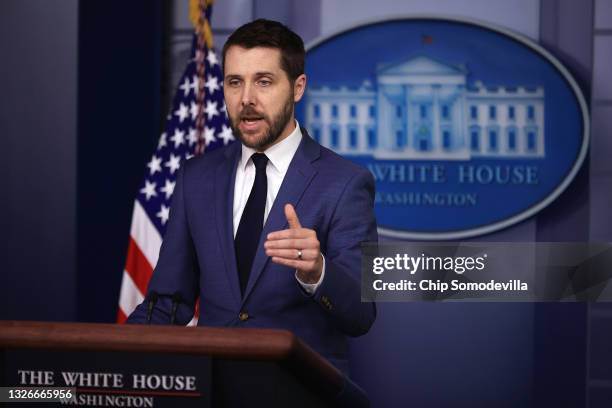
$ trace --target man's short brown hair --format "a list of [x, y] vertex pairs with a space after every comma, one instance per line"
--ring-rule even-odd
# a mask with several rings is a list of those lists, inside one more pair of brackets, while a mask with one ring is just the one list
[[291, 83], [295, 81], [297, 77], [304, 73], [305, 57], [305, 50], [303, 41], [301, 37], [284, 25], [276, 21], [262, 19], [258, 19], [240, 27], [232, 33], [225, 43], [222, 53], [224, 67], [226, 53], [230, 46], [239, 46], [248, 49], [256, 47], [263, 47], [279, 49], [281, 54], [281, 67], [286, 73]]

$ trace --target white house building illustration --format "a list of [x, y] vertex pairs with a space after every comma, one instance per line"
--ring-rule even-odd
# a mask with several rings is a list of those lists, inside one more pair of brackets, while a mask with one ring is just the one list
[[478, 157], [497, 158], [541, 158], [545, 157], [544, 134], [544, 88], [488, 86], [479, 81], [468, 84], [466, 79], [468, 72], [464, 67], [447, 65], [427, 57], [419, 56], [402, 63], [377, 67], [376, 85], [366, 80], [357, 88], [323, 86], [307, 89], [305, 114], [306, 126], [320, 143], [343, 155], [373, 155], [376, 159], [467, 160]]

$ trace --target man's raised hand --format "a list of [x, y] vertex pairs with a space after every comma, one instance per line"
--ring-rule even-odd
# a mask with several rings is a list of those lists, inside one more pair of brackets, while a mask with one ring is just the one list
[[294, 208], [291, 204], [286, 204], [284, 208], [286, 218], [290, 227], [284, 230], [272, 232], [268, 234], [264, 247], [266, 251], [266, 255], [271, 256], [273, 262], [293, 268], [297, 270], [298, 278], [305, 283], [313, 284], [318, 282], [322, 272], [323, 262], [322, 256], [320, 250], [320, 244], [314, 230], [302, 227], [297, 214]]

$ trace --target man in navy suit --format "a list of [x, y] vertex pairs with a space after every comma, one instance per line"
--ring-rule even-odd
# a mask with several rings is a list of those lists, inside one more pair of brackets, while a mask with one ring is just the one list
[[[192, 319], [196, 298], [200, 298], [199, 326], [278, 328], [290, 330], [342, 370], [347, 371], [347, 336], [364, 335], [374, 322], [376, 311], [374, 303], [360, 302], [360, 242], [377, 240], [376, 224], [373, 212], [374, 180], [368, 171], [346, 160], [315, 142], [294, 118], [294, 106], [303, 96], [306, 85], [304, 70], [305, 51], [302, 39], [279, 22], [258, 20], [240, 27], [229, 38], [223, 50], [224, 93], [227, 110], [234, 133], [241, 142], [188, 161], [182, 166], [177, 179], [170, 216], [159, 259], [148, 289], [160, 295], [150, 316], [152, 323], [166, 324], [174, 313], [178, 324], [186, 324]], [[142, 323], [146, 321], [148, 301], [144, 301], [129, 317], [128, 322]]]

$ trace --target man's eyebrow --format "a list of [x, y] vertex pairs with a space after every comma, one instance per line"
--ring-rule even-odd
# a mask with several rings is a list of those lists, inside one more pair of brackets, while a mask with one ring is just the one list
[[[276, 76], [273, 72], [269, 71], [259, 71], [254, 74], [256, 78], [257, 77], [267, 76], [274, 77]], [[243, 75], [235, 74], [226, 74], [224, 78], [225, 80], [234, 79], [241, 79]]]

